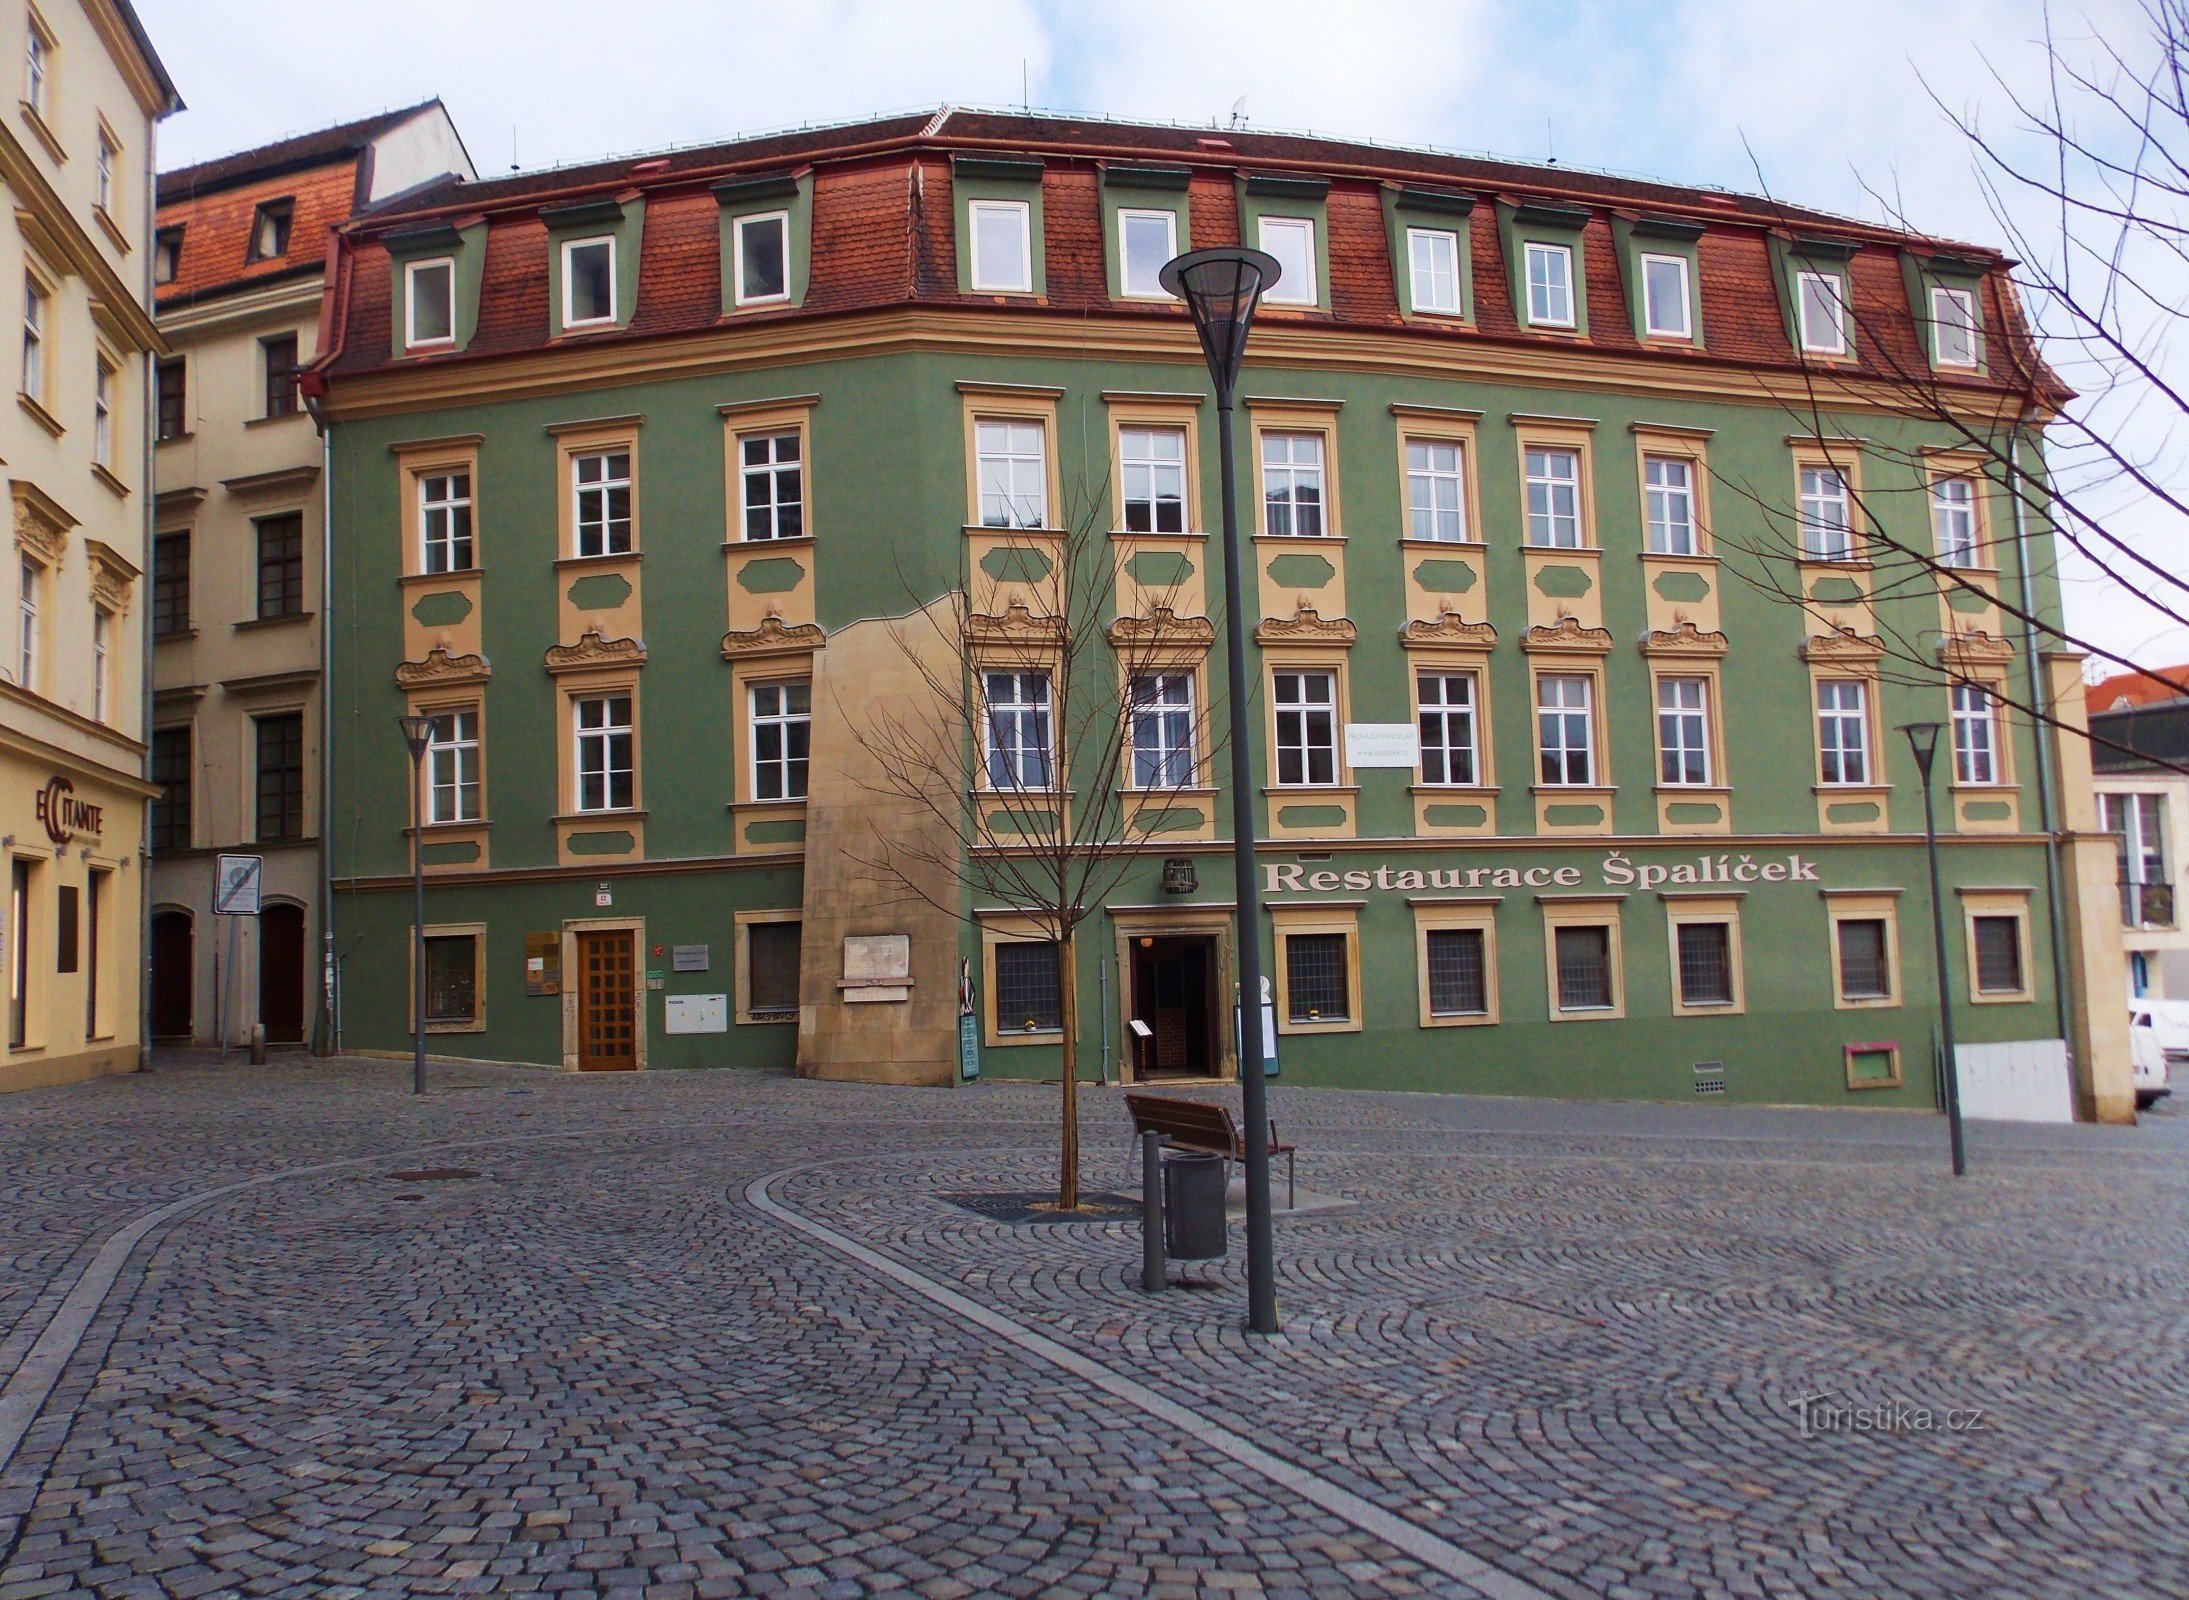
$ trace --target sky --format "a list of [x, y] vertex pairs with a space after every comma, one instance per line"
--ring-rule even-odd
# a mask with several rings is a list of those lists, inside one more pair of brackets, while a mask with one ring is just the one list
[[[437, 95], [448, 105], [482, 176], [942, 103], [1039, 108], [1203, 125], [1241, 115], [1249, 127], [1334, 134], [1742, 189], [1845, 214], [1883, 219], [1882, 195], [1928, 233], [1997, 244], [2001, 234], [1972, 175], [1970, 149], [1932, 98], [2008, 134], [2014, 118], [1999, 80], [2026, 90], [2041, 79], [2046, 11], [2032, 0], [1765, 0], [1327, 0], [959, 0], [619, 0], [606, 12], [593, 0], [140, 0], [137, 7], [189, 107], [161, 130], [161, 165], [174, 166]], [[2147, 664], [2189, 661], [2189, 631], [2071, 556], [2063, 577], [2071, 627]], [[2051, 8], [2056, 37], [2132, 42], [2143, 33], [2139, 0], [2080, 0]], [[2183, 520], [2118, 496], [2107, 522], [2175, 572], [2189, 568]], [[2189, 492], [2189, 436], [2147, 430], [2138, 447], [2163, 482]], [[2189, 304], [2189, 270], [2175, 259], [2179, 281], [2145, 286], [2158, 304]], [[2165, 367], [2189, 388], [2189, 351]]]

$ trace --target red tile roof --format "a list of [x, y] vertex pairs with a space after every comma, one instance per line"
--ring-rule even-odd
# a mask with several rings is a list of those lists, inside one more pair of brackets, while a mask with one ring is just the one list
[[2085, 687], [2086, 711], [2091, 715], [2160, 703], [2189, 696], [2189, 663], [2112, 675]]
[[[1522, 330], [1510, 302], [1493, 206], [1499, 198], [1544, 197], [1589, 210], [1584, 236], [1591, 349], [1638, 353], [1620, 274], [1611, 215], [1640, 209], [1701, 223], [1699, 293], [1703, 348], [1649, 347], [1651, 359], [1797, 369], [1773, 277], [1768, 235], [1827, 236], [1850, 248], [1857, 371], [1884, 378], [1928, 372], [1909, 310], [1899, 251], [1944, 249], [1982, 262], [1993, 278], [1985, 314], [1995, 353], [2027, 347], [1999, 255], [1751, 198], [1609, 176], [1290, 135], [1204, 131], [1056, 117], [953, 111], [929, 117], [897, 117], [425, 191], [393, 201], [343, 228], [349, 261], [324, 374], [332, 380], [391, 362], [384, 232], [429, 218], [488, 221], [489, 243], [476, 334], [465, 351], [426, 359], [469, 361], [548, 346], [543, 206], [587, 194], [644, 192], [648, 202], [637, 310], [628, 328], [588, 337], [596, 343], [698, 332], [720, 323], [719, 250], [711, 183], [731, 174], [810, 169], [813, 179], [811, 282], [802, 308], [768, 315], [798, 317], [908, 303], [1021, 306], [1024, 302], [958, 294], [951, 226], [952, 154], [1013, 154], [1042, 157], [1047, 309], [1120, 317], [1178, 318], [1176, 307], [1118, 305], [1107, 294], [1098, 172], [1102, 161], [1161, 159], [1189, 166], [1193, 243], [1203, 246], [1238, 241], [1234, 182], [1244, 172], [1301, 172], [1328, 179], [1329, 313], [1272, 313], [1357, 327], [1401, 329], [1381, 197], [1389, 182], [1430, 184], [1475, 195], [1473, 328], [1410, 326], [1418, 337], [1572, 345], [1571, 337]], [[2033, 360], [2022, 383], [2004, 358], [1989, 379], [1940, 379], [1994, 388], [2040, 387], [2057, 399], [2056, 381]]]
[[[353, 154], [311, 171], [288, 170], [250, 182], [229, 184], [204, 196], [162, 205], [157, 224], [162, 234], [181, 229], [180, 251], [174, 281], [156, 286], [155, 303], [161, 310], [275, 279], [323, 272], [332, 229], [352, 215], [356, 185], [356, 158]], [[248, 260], [254, 218], [262, 202], [290, 200], [292, 208], [288, 250], [282, 256], [256, 261]]]

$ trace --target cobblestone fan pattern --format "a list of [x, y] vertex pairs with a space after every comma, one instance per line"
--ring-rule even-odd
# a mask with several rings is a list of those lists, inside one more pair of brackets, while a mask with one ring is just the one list
[[[1302, 1187], [1356, 1204], [1278, 1220], [1282, 1339], [1242, 1334], [1243, 1236], [1221, 1268], [1172, 1268], [1220, 1290], [1140, 1297], [1136, 1231], [1110, 1223], [1033, 1231], [991, 1225], [932, 1195], [976, 1181], [1022, 1185], [1045, 1170], [1040, 1158], [838, 1162], [777, 1183], [775, 1198], [1069, 1344], [1101, 1352], [1180, 1401], [1217, 1413], [1240, 1403], [1299, 1460], [1553, 1593], [1573, 1595], [2145, 1596], [2189, 1594], [2189, 1266], [2189, 1127], [2163, 1113], [2136, 1130], [1974, 1128], [1975, 1176], [1958, 1184], [1946, 1173], [1941, 1126], [1931, 1119], [1293, 1094], [1285, 1131], [1305, 1146]], [[1822, 1394], [1845, 1406], [1900, 1407], [1891, 1432], [1858, 1432], [1796, 1402]], [[1124, 1137], [1096, 1141], [1088, 1183], [1129, 1187]]]
[[[1238, 1260], [1191, 1272], [1218, 1289], [1143, 1298], [1130, 1224], [1006, 1226], [943, 1202], [945, 1191], [1040, 1188], [1050, 1176], [1053, 1089], [881, 1090], [724, 1073], [586, 1079], [483, 1068], [436, 1068], [436, 1093], [412, 1101], [402, 1067], [354, 1064], [215, 1069], [205, 1064], [0, 1100], [0, 1377], [14, 1368], [101, 1239], [159, 1204], [277, 1169], [357, 1161], [216, 1199], [156, 1230], [128, 1262], [0, 1481], [0, 1596], [503, 1593], [860, 1596], [1447, 1593], [1451, 1583], [1276, 1485], [750, 1208], [745, 1185], [774, 1172], [776, 1201], [1144, 1382], [1554, 1595], [2187, 1595], [2188, 1118], [2159, 1115], [2137, 1130], [1977, 1130], [1972, 1180], [1951, 1184], [1934, 1120], [1278, 1092], [1278, 1114], [1303, 1147], [1302, 1186], [1356, 1203], [1279, 1223], [1283, 1339], [1241, 1335]], [[1791, 1400], [1829, 1388], [1856, 1402], [1987, 1407], [1984, 1433], [1802, 1437]], [[1132, 1192], [1120, 1105], [1089, 1092], [1090, 1185]]]

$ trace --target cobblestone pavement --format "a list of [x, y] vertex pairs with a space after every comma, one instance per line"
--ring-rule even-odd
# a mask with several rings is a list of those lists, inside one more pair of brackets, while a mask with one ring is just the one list
[[[1244, 1336], [1240, 1259], [1173, 1272], [1214, 1287], [1143, 1297], [1131, 1223], [1005, 1225], [947, 1203], [944, 1193], [1041, 1188], [1049, 1179], [1054, 1089], [878, 1090], [731, 1073], [584, 1079], [512, 1069], [436, 1067], [436, 1093], [413, 1101], [401, 1066], [353, 1063], [220, 1068], [182, 1059], [149, 1076], [0, 1098], [0, 1379], [52, 1344], [109, 1236], [164, 1204], [287, 1170], [164, 1219], [121, 1264], [0, 1478], [0, 1596], [361, 1594], [958, 1595], [2189, 1596], [2189, 1112], [2159, 1112], [2136, 1130], [1975, 1128], [1967, 1181], [1947, 1177], [1934, 1118], [1276, 1091], [1276, 1113], [1303, 1150], [1302, 1187], [1351, 1203], [1279, 1220], [1281, 1338]], [[1088, 1094], [1090, 1187], [1132, 1188], [1117, 1098]], [[1802, 1427], [1796, 1400], [1886, 1408], [1896, 1432]], [[1244, 1434], [1277, 1468], [1221, 1444]]]

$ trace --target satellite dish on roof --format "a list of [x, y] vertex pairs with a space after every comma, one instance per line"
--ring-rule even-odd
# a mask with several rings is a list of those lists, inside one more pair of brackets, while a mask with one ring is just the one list
[[1248, 96], [1242, 95], [1233, 104], [1230, 115], [1230, 127], [1235, 130], [1241, 128], [1246, 122], [1245, 108], [1247, 104]]

